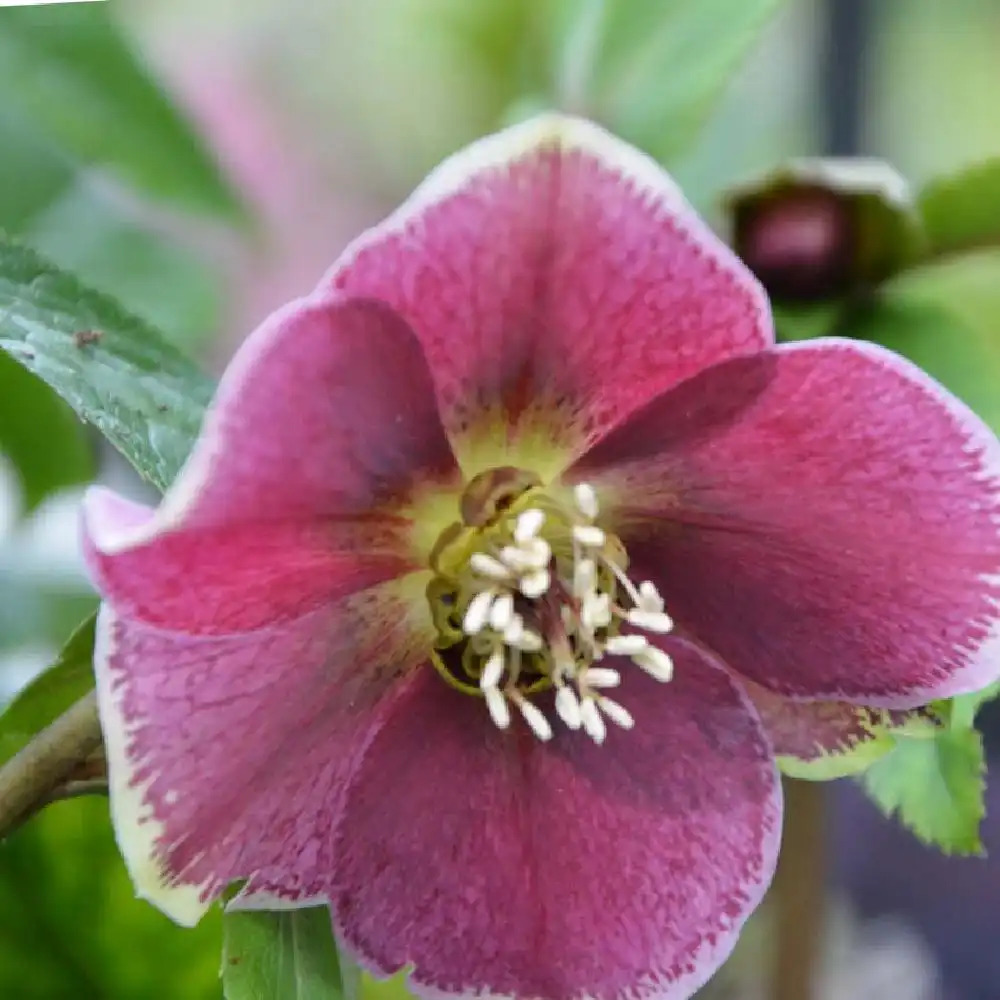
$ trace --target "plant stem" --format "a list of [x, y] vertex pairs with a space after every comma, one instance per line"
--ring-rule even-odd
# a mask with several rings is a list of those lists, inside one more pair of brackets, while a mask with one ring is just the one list
[[772, 977], [772, 1000], [814, 1000], [818, 994], [818, 974], [824, 941], [824, 915], [826, 903], [825, 866], [825, 789], [821, 783], [785, 779], [784, 783], [785, 797], [785, 823], [782, 848], [774, 885], [775, 915], [775, 950]]
[[95, 692], [91, 691], [39, 734], [15, 756], [0, 769], [0, 841], [53, 797], [78, 766], [101, 747], [101, 734]]

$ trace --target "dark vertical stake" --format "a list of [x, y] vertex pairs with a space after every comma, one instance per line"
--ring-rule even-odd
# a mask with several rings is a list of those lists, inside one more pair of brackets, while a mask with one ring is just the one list
[[[825, 926], [827, 850], [826, 837], [826, 790], [822, 784], [785, 780], [786, 812], [783, 846], [773, 893], [775, 946], [771, 1000], [814, 1000], [818, 986], [818, 974], [824, 948]], [[873, 0], [821, 0], [821, 69], [819, 103], [824, 154], [844, 156], [855, 155], [861, 151], [867, 95], [867, 69], [874, 18]]]
[[863, 132], [865, 103], [867, 98], [867, 68], [874, 11], [872, 0], [823, 0], [821, 11], [822, 28], [821, 41], [822, 48], [821, 107], [824, 152], [833, 155], [856, 155], [860, 150]]

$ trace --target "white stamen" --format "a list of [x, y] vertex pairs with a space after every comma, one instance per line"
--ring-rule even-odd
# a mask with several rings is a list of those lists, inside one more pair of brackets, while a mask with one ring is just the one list
[[521, 573], [534, 568], [533, 561], [529, 553], [519, 546], [509, 545], [501, 549], [500, 556], [504, 564], [516, 573]]
[[585, 547], [594, 548], [601, 548], [605, 543], [606, 537], [604, 531], [598, 527], [593, 525], [575, 525], [573, 528], [573, 536], [575, 540]]
[[514, 539], [518, 544], [522, 545], [536, 536], [546, 520], [544, 512], [535, 508], [523, 511], [517, 518], [514, 531]]
[[594, 668], [592, 667], [583, 672], [581, 679], [581, 683], [586, 686], [593, 688], [610, 688], [619, 686], [621, 682], [621, 677], [618, 671], [610, 668]]
[[596, 565], [592, 559], [581, 559], [574, 566], [574, 595], [579, 598], [583, 598], [594, 590], [596, 583]]
[[542, 647], [542, 640], [538, 634], [524, 627], [523, 620], [520, 615], [515, 615], [511, 623], [503, 633], [503, 640], [507, 645], [525, 652], [538, 652]]
[[633, 607], [626, 616], [629, 623], [639, 628], [658, 633], [669, 633], [673, 627], [674, 623], [670, 616], [661, 611], [651, 611]]
[[527, 700], [519, 699], [517, 705], [523, 717], [538, 739], [545, 741], [550, 740], [553, 734], [550, 724], [542, 712], [533, 704]]
[[504, 659], [502, 649], [497, 649], [490, 656], [484, 665], [480, 679], [480, 687], [484, 690], [497, 687], [501, 678], [504, 666]]
[[608, 626], [612, 619], [610, 596], [606, 594], [589, 594], [585, 597], [581, 611], [581, 618], [585, 626], [592, 631]]
[[643, 611], [656, 612], [662, 612], [664, 609], [664, 602], [655, 585], [651, 581], [647, 580], [641, 583], [638, 589], [639, 599], [637, 603], [638, 608]]
[[514, 603], [513, 596], [509, 593], [504, 593], [496, 598], [490, 610], [489, 619], [490, 627], [496, 631], [503, 632], [510, 624], [514, 616]]
[[475, 573], [498, 581], [510, 580], [512, 574], [508, 567], [492, 556], [485, 553], [477, 552], [470, 555], [469, 564]]
[[582, 723], [580, 704], [572, 689], [566, 686], [560, 686], [556, 692], [555, 699], [556, 712], [569, 729], [578, 730]]
[[583, 728], [592, 739], [598, 744], [603, 743], [606, 735], [606, 726], [593, 700], [588, 698], [581, 703], [581, 715]]
[[584, 516], [593, 521], [598, 516], [599, 508], [597, 497], [593, 487], [585, 483], [578, 483], [574, 488], [574, 496], [578, 508]]
[[613, 655], [635, 656], [645, 651], [648, 646], [648, 642], [645, 636], [633, 634], [615, 636], [608, 639], [605, 645], [606, 652]]
[[469, 635], [474, 635], [480, 632], [486, 624], [494, 598], [493, 591], [487, 590], [476, 594], [469, 603], [463, 619], [463, 630]]
[[623, 729], [632, 729], [634, 726], [634, 720], [631, 714], [620, 704], [606, 697], [600, 697], [597, 702], [598, 706], [607, 716], [610, 720]]
[[542, 596], [549, 588], [551, 580], [549, 572], [545, 569], [538, 569], [521, 577], [520, 584], [520, 589], [522, 594], [529, 599], [535, 599]]
[[540, 569], [548, 566], [552, 556], [552, 551], [548, 542], [541, 538], [533, 538], [524, 543], [521, 550], [530, 567]]
[[632, 657], [633, 661], [642, 669], [656, 680], [665, 683], [671, 680], [673, 673], [673, 662], [667, 653], [654, 646], [648, 646], [643, 650]]
[[510, 715], [509, 706], [502, 692], [496, 687], [485, 689], [484, 694], [487, 707], [494, 724], [501, 729], [507, 729], [510, 723]]

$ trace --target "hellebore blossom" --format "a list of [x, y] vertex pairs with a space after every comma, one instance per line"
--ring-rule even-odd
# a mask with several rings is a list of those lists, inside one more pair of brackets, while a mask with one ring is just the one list
[[480, 142], [443, 164], [396, 214], [352, 244], [312, 294], [275, 314], [245, 342], [225, 374], [189, 461], [155, 512], [95, 488], [85, 507], [86, 558], [104, 599], [95, 664], [118, 840], [138, 890], [180, 923], [193, 923], [229, 881], [247, 879], [236, 907], [328, 905], [343, 945], [368, 969], [384, 975], [408, 966], [417, 995], [493, 995], [549, 1000], [689, 997], [723, 961], [774, 872], [782, 806], [775, 754], [834, 755], [862, 739], [871, 717], [980, 687], [1000, 675], [997, 601], [1000, 566], [1000, 447], [970, 410], [908, 362], [873, 345], [832, 339], [775, 347], [765, 293], [651, 160], [581, 120], [545, 116]]

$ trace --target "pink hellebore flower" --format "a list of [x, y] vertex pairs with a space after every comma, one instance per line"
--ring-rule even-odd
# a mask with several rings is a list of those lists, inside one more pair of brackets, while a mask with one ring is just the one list
[[648, 158], [583, 121], [546, 116], [477, 143], [441, 166], [397, 213], [353, 244], [313, 294], [279, 311], [248, 339], [225, 374], [191, 458], [155, 513], [97, 488], [86, 499], [86, 556], [103, 597], [96, 665], [118, 840], [139, 891], [181, 923], [193, 923], [230, 880], [248, 878], [237, 907], [329, 904], [344, 947], [378, 975], [409, 966], [416, 994], [513, 996], [541, 1000], [689, 997], [723, 961], [771, 878], [778, 847], [782, 801], [774, 755], [834, 753], [862, 738], [871, 715], [982, 687], [1000, 674], [997, 601], [1000, 566], [1000, 448], [974, 414], [911, 364], [878, 346], [832, 339], [775, 347], [766, 297], [752, 276], [692, 212], [670, 179]]

